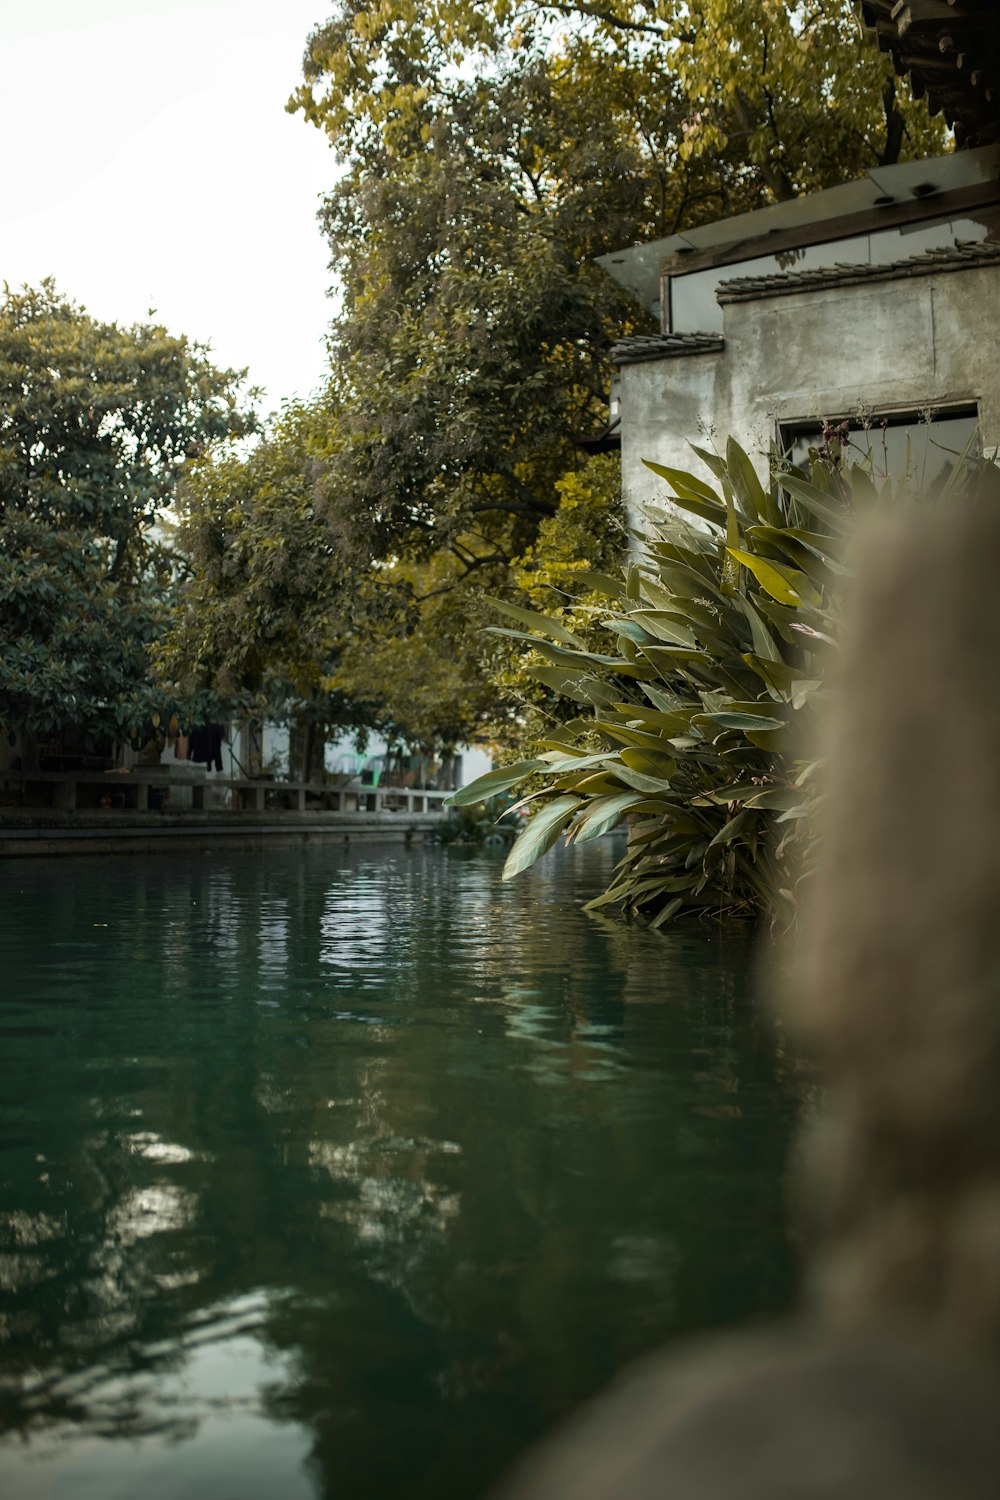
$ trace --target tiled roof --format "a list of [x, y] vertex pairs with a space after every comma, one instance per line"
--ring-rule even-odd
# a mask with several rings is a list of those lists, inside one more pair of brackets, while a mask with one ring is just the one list
[[926, 97], [930, 113], [942, 112], [949, 125], [954, 126], [957, 146], [975, 147], [1000, 140], [1000, 35], [997, 0], [860, 0], [859, 8], [865, 25], [875, 30], [880, 48], [891, 55], [897, 74], [908, 75], [914, 98]]
[[739, 277], [722, 281], [717, 288], [717, 299], [720, 305], [837, 286], [846, 286], [950, 272], [1000, 263], [1000, 242], [961, 242], [952, 247], [930, 250], [916, 256], [885, 264], [859, 264], [837, 263], [829, 267], [793, 272]]
[[696, 332], [691, 333], [666, 333], [655, 335], [632, 336], [619, 340], [613, 347], [611, 353], [612, 361], [618, 366], [699, 353], [719, 352], [725, 347], [722, 334]]

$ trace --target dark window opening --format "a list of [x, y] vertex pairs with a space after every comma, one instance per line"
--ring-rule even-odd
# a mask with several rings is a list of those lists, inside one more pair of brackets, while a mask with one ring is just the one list
[[944, 483], [963, 455], [978, 454], [978, 410], [973, 404], [959, 407], [930, 408], [922, 412], [854, 415], [849, 417], [780, 424], [778, 434], [780, 451], [794, 467], [807, 467], [816, 450], [823, 451], [831, 433], [840, 445], [844, 463], [864, 465], [878, 483], [888, 477], [897, 482], [906, 481], [922, 492]]

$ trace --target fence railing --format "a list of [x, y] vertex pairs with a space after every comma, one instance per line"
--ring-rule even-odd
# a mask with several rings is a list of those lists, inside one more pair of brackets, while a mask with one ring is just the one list
[[440, 814], [450, 791], [430, 788], [363, 785], [355, 779], [344, 784], [325, 782], [283, 782], [254, 778], [194, 777], [171, 775], [169, 768], [139, 767], [127, 772], [113, 771], [30, 772], [10, 771], [0, 773], [0, 787], [4, 788], [3, 804], [8, 807], [56, 809], [66, 811], [105, 809], [145, 812], [211, 811], [223, 815], [242, 812], [271, 812], [366, 814], [398, 812], [414, 815]]

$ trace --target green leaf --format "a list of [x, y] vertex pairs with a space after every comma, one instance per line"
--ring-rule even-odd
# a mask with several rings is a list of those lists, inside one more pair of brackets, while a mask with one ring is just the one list
[[732, 486], [725, 461], [718, 454], [713, 454], [697, 445], [691, 443], [690, 446], [695, 453], [717, 478], [725, 491], [732, 492]]
[[784, 812], [798, 807], [802, 801], [801, 791], [788, 787], [780, 787], [763, 790], [746, 800], [746, 808], [773, 810]]
[[757, 716], [742, 712], [714, 712], [698, 716], [699, 719], [707, 719], [727, 729], [752, 730], [757, 732], [774, 729], [785, 729], [785, 722], [769, 716]]
[[742, 549], [727, 546], [727, 552], [750, 571], [767, 593], [778, 602], [785, 605], [818, 604], [821, 598], [806, 576], [797, 570], [768, 561]]
[[668, 738], [679, 733], [686, 733], [689, 727], [692, 714], [695, 710], [689, 706], [680, 711], [669, 711], [632, 704], [619, 702], [612, 706], [620, 714], [627, 727], [635, 727], [640, 724]]
[[664, 754], [664, 739], [661, 735], [651, 733], [604, 719], [599, 719], [596, 726], [612, 739], [624, 746], [648, 751], [658, 754]]
[[490, 771], [445, 799], [445, 806], [465, 806], [486, 800], [517, 785], [528, 778], [535, 771], [548, 769], [544, 761], [537, 759], [519, 761]]
[[649, 749], [628, 747], [619, 752], [619, 758], [623, 764], [647, 777], [659, 779], [663, 784], [669, 784], [670, 778], [675, 774], [677, 765], [675, 757]]
[[604, 628], [614, 632], [620, 637], [630, 640], [637, 644], [644, 645], [657, 639], [632, 618], [618, 618], [602, 622]]
[[669, 670], [673, 667], [680, 667], [683, 663], [704, 660], [705, 654], [700, 648], [690, 648], [657, 643], [651, 643], [640, 646], [641, 654], [660, 670]]
[[615, 578], [610, 575], [594, 570], [582, 570], [573, 574], [573, 582], [582, 584], [586, 591], [598, 594], [613, 600], [620, 600], [625, 588], [625, 578]]
[[842, 532], [848, 519], [843, 510], [837, 510], [830, 502], [832, 498], [796, 472], [791, 472], [780, 475], [781, 485], [791, 496], [811, 514], [836, 532]]
[[760, 525], [748, 529], [748, 537], [772, 546], [786, 547], [793, 544], [799, 548], [805, 548], [812, 552], [819, 560], [828, 564], [832, 563], [831, 552], [838, 544], [838, 538], [809, 531], [799, 527]]
[[668, 783], [658, 777], [646, 775], [621, 763], [616, 769], [615, 773], [620, 781], [638, 791], [649, 794], [666, 795], [670, 790]]
[[482, 629], [484, 634], [498, 635], [506, 638], [522, 641], [529, 644], [549, 661], [558, 664], [575, 665], [581, 653], [577, 649], [571, 650], [535, 635], [507, 627], [497, 626], [487, 626]]
[[684, 904], [683, 897], [677, 896], [668, 901], [658, 914], [650, 923], [650, 930], [657, 930], [674, 916]]
[[649, 549], [656, 558], [659, 571], [676, 597], [677, 606], [683, 609], [686, 599], [702, 600], [714, 597], [721, 605], [723, 596], [720, 586], [690, 565], [671, 559], [665, 548], [655, 543]]
[[852, 496], [856, 509], [868, 509], [879, 500], [879, 492], [868, 469], [859, 463], [851, 466], [849, 473], [849, 479]]
[[786, 727], [780, 730], [765, 730], [761, 731], [745, 730], [744, 732], [749, 743], [759, 750], [775, 755], [786, 753], [793, 741]]
[[603, 765], [610, 758], [607, 752], [597, 754], [573, 756], [562, 752], [550, 750], [539, 757], [546, 763], [546, 774], [560, 775], [564, 773], [580, 771]]
[[821, 691], [823, 687], [822, 679], [814, 678], [803, 678], [792, 685], [790, 696], [793, 708], [797, 711], [802, 709], [813, 695]]
[[598, 837], [609, 831], [620, 822], [626, 811], [642, 803], [645, 799], [643, 795], [631, 791], [598, 797], [590, 805], [577, 822], [574, 829], [574, 840], [579, 843]]
[[726, 463], [733, 487], [745, 510], [767, 521], [769, 512], [768, 497], [745, 450], [731, 436], [727, 443]]
[[[668, 692], [648, 682], [644, 682], [641, 689], [659, 711], [668, 714], [675, 713], [679, 711], [690, 712], [688, 707], [679, 696]], [[618, 707], [635, 707], [632, 705], [623, 705], [619, 704]], [[637, 709], [636, 716], [640, 716]]]
[[817, 630], [801, 621], [792, 621], [789, 629], [811, 640], [819, 641], [829, 647], [838, 648], [838, 642], [828, 634]]
[[596, 678], [580, 673], [573, 673], [559, 666], [529, 668], [530, 675], [563, 696], [580, 703], [592, 706], [609, 706], [618, 696], [614, 688]]
[[644, 458], [643, 464], [652, 472], [663, 478], [673, 486], [679, 485], [701, 498], [712, 502], [723, 517], [725, 508], [716, 494], [708, 484], [690, 472], [668, 467]]
[[489, 596], [484, 596], [487, 603], [494, 609], [519, 623], [535, 634], [541, 634], [575, 647], [585, 648], [586, 644], [581, 638], [558, 621], [546, 616]]
[[646, 467], [667, 480], [673, 488], [672, 502], [681, 509], [689, 512], [714, 525], [724, 526], [726, 521], [726, 510], [711, 489], [694, 476], [679, 470], [670, 469], [647, 460], [643, 460]]
[[801, 622], [801, 606], [786, 607], [764, 596], [759, 596], [754, 604], [777, 631], [780, 637], [790, 645], [802, 645], [801, 640], [797, 640], [794, 630], [796, 625]]
[[696, 644], [695, 637], [691, 630], [677, 620], [674, 613], [656, 609], [639, 609], [632, 611], [632, 619], [639, 622], [646, 632], [662, 642], [694, 648]]
[[630, 882], [626, 881], [621, 883], [614, 883], [603, 893], [585, 904], [583, 908], [584, 912], [591, 912], [610, 904], [620, 904], [627, 898]]
[[555, 843], [574, 812], [581, 804], [581, 798], [565, 794], [548, 803], [533, 816], [518, 836], [509, 853], [503, 868], [502, 877], [505, 881], [514, 877], [532, 864]]
[[750, 626], [755, 652], [759, 656], [773, 663], [781, 663], [783, 659], [780, 650], [754, 606], [745, 595], [741, 595], [739, 603]]
[[719, 847], [736, 839], [750, 826], [756, 821], [753, 813], [744, 808], [734, 815], [712, 839], [709, 844], [709, 848]]
[[749, 798], [758, 795], [762, 789], [758, 782], [744, 782], [734, 784], [706, 794], [709, 801], [725, 805], [747, 802]]

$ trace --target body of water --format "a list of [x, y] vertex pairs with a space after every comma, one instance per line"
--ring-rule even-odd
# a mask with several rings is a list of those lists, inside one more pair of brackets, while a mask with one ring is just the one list
[[783, 1224], [783, 1165], [795, 1102], [788, 1068], [752, 996], [753, 955], [747, 934], [701, 926], [651, 935], [579, 909], [607, 880], [617, 850], [606, 844], [550, 858], [510, 885], [500, 882], [502, 855], [472, 850], [320, 848], [259, 854], [16, 862], [0, 873], [0, 1495], [15, 1500], [295, 1500], [473, 1500], [532, 1441], [635, 1358], [667, 1339], [784, 1307], [794, 1271]]

